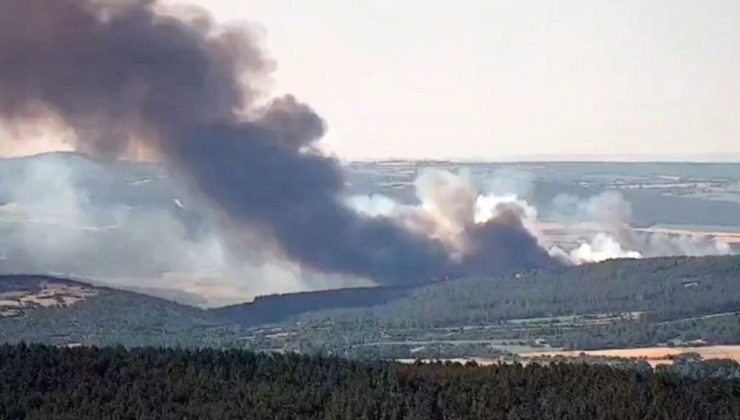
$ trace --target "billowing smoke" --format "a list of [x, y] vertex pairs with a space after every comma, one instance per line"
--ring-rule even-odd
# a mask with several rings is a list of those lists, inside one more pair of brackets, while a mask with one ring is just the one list
[[[553, 210], [547, 220], [540, 219], [538, 210], [521, 197], [531, 189], [526, 176], [514, 171], [499, 171], [489, 178], [477, 179], [465, 172], [457, 174], [446, 171], [428, 169], [422, 172], [416, 182], [418, 205], [402, 205], [382, 195], [352, 197], [348, 201], [350, 205], [368, 216], [385, 216], [404, 221], [410, 230], [429, 232], [441, 241], [468, 266], [472, 266], [480, 248], [492, 249], [507, 260], [493, 262], [494, 266], [505, 266], [507, 261], [514, 267], [532, 266], [547, 267], [549, 258], [565, 264], [581, 264], [615, 259], [689, 255], [694, 256], [731, 254], [733, 250], [725, 243], [708, 235], [667, 233], [649, 229], [638, 229], [631, 226], [632, 206], [620, 193], [609, 191], [583, 199], [567, 195], [557, 195], [550, 206]], [[506, 254], [507, 243], [521, 243], [518, 249], [534, 250], [532, 253]], [[488, 228], [496, 226], [491, 242], [486, 241]], [[507, 238], [503, 227], [517, 226]]]
[[232, 242], [219, 226], [211, 223], [204, 207], [154, 165], [132, 164], [115, 165], [91, 161], [75, 154], [48, 154], [25, 159], [0, 160], [0, 272], [4, 274], [21, 273], [46, 273], [93, 280], [106, 284], [145, 292], [191, 304], [224, 304], [240, 302], [261, 294], [350, 286], [353, 279], [337, 279], [327, 275], [315, 276], [286, 261], [268, 260]]
[[591, 232], [585, 236], [589, 239], [571, 253], [571, 257], [575, 263], [594, 261], [600, 261], [611, 258], [631, 258], [685, 255], [695, 256], [712, 255], [723, 255], [732, 253], [730, 247], [725, 243], [706, 235], [665, 233], [651, 229], [636, 229], [628, 226], [633, 214], [631, 205], [620, 193], [608, 191], [584, 200], [571, 196], [562, 195], [555, 198], [556, 216], [560, 222], [570, 225], [572, 232]]
[[525, 225], [533, 210], [512, 195], [500, 197], [487, 194], [468, 173], [457, 174], [442, 170], [427, 170], [422, 172], [415, 182], [418, 205], [401, 205], [382, 195], [352, 197], [347, 202], [359, 212], [371, 216], [383, 216], [402, 221], [408, 230], [429, 236], [444, 244], [452, 259], [469, 272], [488, 273], [525, 267], [552, 267], [556, 262], [539, 243], [530, 226]]
[[[386, 282], [415, 282], [459, 272], [490, 273], [513, 268], [553, 265], [553, 260], [523, 224], [520, 208], [500, 202], [485, 222], [475, 220], [475, 207], [465, 204], [476, 196], [458, 188], [434, 187], [442, 194], [425, 203], [438, 220], [446, 220], [445, 231], [424, 229], [429, 219], [412, 215], [406, 218], [361, 216], [345, 204], [342, 195], [343, 182], [337, 163], [314, 147], [324, 132], [324, 123], [315, 112], [289, 95], [266, 102], [259, 92], [259, 82], [272, 66], [244, 30], [216, 26], [204, 12], [190, 10], [185, 14], [164, 13], [155, 0], [123, 1], [66, 0], [0, 0], [0, 116], [10, 124], [53, 117], [73, 130], [73, 148], [98, 157], [114, 158], [142, 150], [160, 159], [173, 173], [178, 174], [214, 207], [236, 237], [254, 235], [275, 240], [277, 250], [288, 259], [315, 270], [344, 274]], [[465, 197], [449, 195], [461, 191]]]

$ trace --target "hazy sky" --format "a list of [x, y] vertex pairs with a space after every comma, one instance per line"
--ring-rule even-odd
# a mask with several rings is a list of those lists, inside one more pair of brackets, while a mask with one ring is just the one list
[[[272, 79], [273, 94], [292, 93], [315, 108], [327, 120], [329, 131], [323, 143], [327, 150], [345, 159], [386, 158], [572, 159], [581, 158], [736, 160], [740, 161], [740, 0], [563, 0], [559, 1], [495, 0], [167, 0], [176, 3], [196, 3], [211, 11], [219, 21], [234, 21], [252, 25], [277, 67]], [[54, 148], [46, 140], [0, 150], [0, 155], [25, 154]], [[32, 137], [53, 138], [40, 132]]]
[[508, 156], [551, 155], [740, 155], [740, 2], [736, 0], [505, 1], [489, 0], [195, 0], [223, 20], [245, 20], [260, 24], [265, 46], [278, 65], [274, 78], [275, 93], [292, 92], [315, 107], [326, 118], [330, 130], [325, 142], [328, 148], [343, 158], [400, 157], [428, 157], [499, 158]]

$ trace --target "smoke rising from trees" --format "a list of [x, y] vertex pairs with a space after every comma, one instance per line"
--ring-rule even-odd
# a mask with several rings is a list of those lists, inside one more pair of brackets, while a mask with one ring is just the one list
[[188, 182], [235, 226], [234, 235], [256, 233], [277, 243], [277, 249], [289, 259], [314, 270], [349, 275], [387, 283], [418, 282], [454, 273], [492, 273], [515, 268], [547, 266], [555, 262], [523, 225], [520, 215], [513, 209], [502, 209], [496, 217], [484, 223], [465, 223], [458, 232], [464, 245], [460, 255], [453, 255], [445, 242], [426, 230], [410, 229], [396, 218], [363, 216], [346, 206], [342, 196], [343, 181], [337, 162], [317, 151], [316, 142], [324, 135], [325, 123], [311, 108], [289, 95], [266, 101], [258, 86], [273, 66], [245, 30], [216, 25], [204, 11], [189, 10], [187, 14], [164, 13], [157, 1], [29, 0], [0, 0], [0, 117], [8, 124], [53, 116], [72, 129], [74, 149], [111, 160], [142, 148], [156, 155], [170, 171]]

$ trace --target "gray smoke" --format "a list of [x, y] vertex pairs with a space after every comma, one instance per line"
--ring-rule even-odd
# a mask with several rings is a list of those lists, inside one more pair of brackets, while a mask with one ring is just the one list
[[211, 305], [239, 303], [258, 295], [352, 286], [351, 279], [314, 275], [287, 262], [263, 258], [257, 246], [241, 246], [244, 238], [237, 245], [213, 220], [208, 209], [156, 166], [129, 162], [102, 163], [88, 160], [78, 154], [54, 153], [19, 159], [0, 159], [0, 273], [42, 273], [82, 279], [148, 293], [190, 304]]
[[402, 227], [391, 218], [361, 216], [345, 205], [340, 196], [344, 184], [336, 161], [319, 153], [314, 144], [324, 135], [324, 123], [314, 111], [291, 96], [274, 99], [266, 105], [258, 105], [261, 99], [256, 81], [272, 67], [244, 30], [216, 26], [205, 12], [191, 13], [184, 17], [161, 13], [155, 0], [106, 1], [80, 0], [0, 0], [0, 116], [9, 123], [53, 114], [74, 130], [74, 148], [98, 157], [115, 158], [140, 147], [153, 151], [171, 171], [183, 177], [240, 229], [275, 239], [282, 253], [290, 259], [317, 270], [364, 277], [383, 282], [415, 282], [455, 272], [494, 272], [513, 267], [550, 265], [551, 261], [513, 211], [477, 230], [469, 237], [475, 251], [461, 260], [451, 259], [442, 241]]

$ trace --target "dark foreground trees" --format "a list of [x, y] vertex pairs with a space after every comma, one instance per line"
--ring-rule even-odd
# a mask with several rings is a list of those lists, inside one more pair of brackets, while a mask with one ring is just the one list
[[211, 419], [240, 418], [419, 419], [503, 418], [512, 419], [608, 418], [612, 419], [653, 418], [676, 419], [740, 418], [740, 380], [690, 379], [667, 374], [648, 373], [608, 367], [570, 364], [478, 367], [454, 364], [410, 365], [353, 362], [342, 359], [288, 355], [256, 354], [244, 351], [101, 348], [62, 349], [48, 346], [0, 346], [0, 419], [36, 418], [132, 418], [206, 418]]

